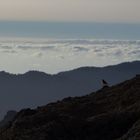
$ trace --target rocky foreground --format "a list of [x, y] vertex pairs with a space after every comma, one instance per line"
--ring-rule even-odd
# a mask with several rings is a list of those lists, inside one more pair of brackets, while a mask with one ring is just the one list
[[45, 106], [39, 107], [35, 110], [27, 109], [21, 111], [17, 114], [15, 118], [0, 130], [0, 140], [140, 140], [140, 76], [138, 75], [132, 79], [115, 86], [107, 88], [103, 88], [95, 93], [92, 93], [88, 95], [80, 97], [75, 97], [73, 98], [69, 97], [55, 103], [52, 103]]

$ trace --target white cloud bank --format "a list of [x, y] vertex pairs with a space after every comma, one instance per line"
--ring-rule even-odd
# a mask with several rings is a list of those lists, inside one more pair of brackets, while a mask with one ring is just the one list
[[4, 70], [15, 73], [19, 73], [34, 69], [44, 71], [50, 73], [57, 73], [57, 72], [71, 69], [83, 66], [102, 66], [115, 64], [127, 61], [140, 60], [140, 41], [138, 40], [134, 41], [124, 40], [46, 40], [44, 41], [17, 41], [10, 43], [12, 42], [0, 42], [0, 66], [1, 70]]

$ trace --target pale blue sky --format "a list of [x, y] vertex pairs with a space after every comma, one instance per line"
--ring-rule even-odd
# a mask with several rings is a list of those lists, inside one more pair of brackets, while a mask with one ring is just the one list
[[21, 37], [25, 38], [28, 37], [35, 38], [33, 37], [42, 38], [104, 38], [127, 39], [139, 39], [140, 35], [140, 0], [10, 0], [0, 0], [0, 37]]
[[96, 23], [76, 22], [78, 23], [72, 22], [24, 22], [22, 21], [18, 22], [12, 21], [14, 22], [8, 21], [4, 21], [6, 22], [0, 22], [0, 37], [7, 38], [7, 37], [12, 38], [20, 37], [25, 38], [61, 38], [59, 39], [68, 38], [72, 38], [76, 39], [81, 38], [104, 39], [122, 39], [139, 40], [140, 38], [140, 24], [132, 24], [104, 23]]

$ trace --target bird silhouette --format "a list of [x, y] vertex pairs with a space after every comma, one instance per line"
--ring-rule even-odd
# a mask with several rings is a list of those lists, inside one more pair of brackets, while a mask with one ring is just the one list
[[109, 87], [108, 82], [103, 79], [102, 80], [102, 84], [103, 88]]

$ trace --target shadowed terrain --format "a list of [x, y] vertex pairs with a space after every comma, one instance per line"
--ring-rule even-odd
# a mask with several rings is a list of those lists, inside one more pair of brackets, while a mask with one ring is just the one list
[[61, 101], [56, 102], [48, 104], [45, 106], [39, 107], [35, 110], [27, 109], [21, 110], [9, 124], [1, 129], [1, 133], [0, 138], [2, 140], [59, 140], [130, 140], [128, 139], [136, 140], [140, 139], [140, 75], [138, 75], [132, 79], [111, 87], [105, 88], [87, 95], [79, 97], [71, 97], [65, 98]]

